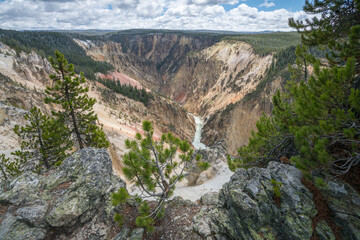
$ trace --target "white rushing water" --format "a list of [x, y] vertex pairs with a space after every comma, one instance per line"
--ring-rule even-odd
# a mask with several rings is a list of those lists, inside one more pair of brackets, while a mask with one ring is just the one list
[[203, 125], [203, 122], [201, 118], [197, 116], [191, 114], [194, 118], [196, 125], [196, 131], [194, 137], [193, 143], [192, 143], [195, 149], [208, 149], [208, 148], [205, 144], [201, 143], [201, 137]]
[[[187, 182], [184, 178], [184, 180], [176, 184], [176, 188], [174, 192], [174, 196], [180, 196], [185, 199], [193, 201], [200, 199], [200, 197], [206, 193], [211, 192], [218, 192], [222, 187], [222, 185], [230, 180], [230, 178], [233, 174], [228, 167], [226, 163], [219, 159], [219, 160], [212, 164], [211, 168], [213, 168], [216, 173], [213, 177], [204, 183], [200, 185], [192, 186], [187, 186]], [[201, 142], [201, 135], [203, 126], [203, 122], [201, 118], [197, 116], [191, 114], [194, 118], [196, 125], [196, 130], [194, 138], [193, 145], [196, 149], [211, 149]]]

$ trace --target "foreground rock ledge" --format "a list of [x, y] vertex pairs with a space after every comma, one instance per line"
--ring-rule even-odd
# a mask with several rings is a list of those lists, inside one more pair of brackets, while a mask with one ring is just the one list
[[[317, 213], [312, 195], [306, 187], [301, 183], [302, 174], [296, 167], [275, 162], [270, 162], [267, 168], [238, 169], [231, 178], [229, 182], [224, 185], [218, 196], [212, 194], [210, 204], [204, 207], [194, 219], [193, 229], [206, 239], [242, 239], [246, 240], [257, 239], [294, 239], [298, 240], [309, 239], [313, 236], [312, 219]], [[329, 207], [334, 214], [334, 219], [343, 240], [351, 240], [360, 239], [360, 196], [351, 186], [337, 179], [329, 181], [329, 189], [323, 191], [324, 196], [328, 199]], [[330, 239], [335, 239], [334, 234], [329, 226], [323, 221], [319, 221], [315, 231], [321, 240]], [[273, 199], [274, 193], [271, 178], [283, 184], [280, 189], [281, 195], [281, 202], [278, 206]], [[202, 198], [203, 202], [209, 202], [206, 197]]]
[[[8, 191], [0, 192], [0, 239], [4, 240], [71, 239], [110, 239], [116, 234], [112, 231], [114, 226], [113, 216], [115, 209], [110, 203], [110, 196], [113, 191], [126, 186], [124, 182], [113, 174], [111, 160], [106, 150], [98, 149], [85, 149], [75, 153], [64, 161], [62, 165], [42, 175], [38, 175], [27, 172], [12, 181]], [[200, 203], [185, 204], [182, 212], [198, 207], [199, 211], [196, 216], [187, 222], [183, 222], [178, 216], [172, 216], [170, 226], [178, 226], [177, 230], [185, 233], [173, 239], [242, 239], [246, 240], [257, 239], [310, 239], [313, 233], [312, 224], [312, 219], [317, 213], [311, 193], [301, 184], [302, 173], [295, 167], [274, 162], [270, 162], [267, 168], [238, 169], [219, 193], [208, 193], [202, 196]], [[360, 239], [360, 196], [352, 187], [340, 180], [334, 179], [329, 182], [329, 188], [323, 191], [324, 196], [328, 199], [329, 207], [334, 214], [334, 220], [339, 229], [342, 240]], [[335, 239], [334, 234], [326, 222], [320, 221], [317, 226], [316, 231], [321, 240], [330, 239]], [[142, 229], [135, 229], [131, 235], [125, 228], [113, 239], [141, 239]], [[281, 203], [277, 205], [273, 198], [273, 187], [271, 179], [281, 182]], [[160, 239], [172, 239], [169, 235], [162, 235]], [[173, 204], [180, 206], [182, 203], [174, 201]]]
[[63, 161], [62, 165], [42, 175], [39, 175], [29, 172], [23, 174], [11, 182], [9, 191], [0, 192], [0, 239], [34, 240], [47, 238], [66, 239], [108, 239], [113, 220], [112, 219], [114, 209], [111, 205], [110, 196], [113, 191], [125, 186], [124, 182], [113, 174], [111, 160], [105, 149], [82, 149]]

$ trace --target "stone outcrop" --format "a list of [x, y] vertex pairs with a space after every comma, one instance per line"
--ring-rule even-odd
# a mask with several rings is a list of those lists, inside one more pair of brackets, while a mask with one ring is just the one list
[[[312, 195], [306, 187], [301, 182], [302, 174], [299, 170], [292, 166], [274, 162], [270, 162], [267, 168], [238, 169], [229, 182], [224, 185], [216, 202], [216, 194], [204, 196], [201, 201], [206, 204], [194, 220], [193, 229], [205, 238], [222, 239], [297, 239], [309, 239], [313, 236], [312, 219], [316, 216], [317, 212]], [[341, 231], [342, 239], [360, 239], [359, 229], [360, 217], [360, 196], [348, 185], [340, 181], [329, 181], [329, 189], [323, 193], [329, 198], [329, 206], [335, 214], [335, 221]], [[317, 224], [316, 232], [320, 239], [335, 239], [334, 233], [324, 220]], [[280, 184], [281, 202], [277, 204], [274, 200], [274, 186], [271, 181], [273, 179]]]
[[219, 172], [226, 161], [226, 156], [223, 150], [221, 149], [214, 148], [212, 149], [200, 149], [195, 151], [193, 157], [195, 158], [196, 155], [201, 155], [202, 157], [202, 161], [210, 163], [210, 167], [207, 170], [203, 171], [197, 166], [196, 161], [193, 161], [189, 167], [188, 166], [186, 177], [188, 186], [199, 185], [200, 185], [209, 180], [215, 176], [219, 174]]
[[[328, 184], [328, 189], [323, 190], [323, 194], [327, 200], [330, 209], [334, 215], [335, 224], [339, 226], [339, 232], [343, 239], [360, 239], [360, 197], [359, 193], [354, 190], [350, 185], [338, 179], [332, 179]], [[329, 226], [321, 227], [325, 225], [323, 223], [316, 228], [316, 232], [324, 232]]]
[[60, 166], [41, 175], [30, 172], [24, 173], [11, 182], [7, 191], [1, 190], [0, 197], [0, 239], [15, 239], [19, 240], [24, 239], [28, 240], [39, 239], [108, 239], [113, 221], [112, 219], [114, 208], [111, 204], [111, 193], [126, 184], [112, 173], [112, 165], [109, 155], [105, 150], [95, 149], [85, 149], [77, 152], [65, 160]]

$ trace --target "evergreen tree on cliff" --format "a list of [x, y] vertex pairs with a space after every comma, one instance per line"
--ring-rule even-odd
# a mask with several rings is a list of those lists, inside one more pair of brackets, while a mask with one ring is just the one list
[[[210, 166], [208, 162], [202, 162], [200, 154], [193, 158], [193, 150], [187, 141], [181, 140], [170, 133], [162, 135], [159, 141], [153, 139], [154, 130], [151, 122], [143, 121], [143, 136], [139, 133], [136, 134], [136, 140], [126, 140], [125, 145], [130, 151], [123, 156], [123, 172], [125, 177], [130, 181], [135, 183], [140, 189], [140, 194], [137, 194], [133, 197], [128, 194], [126, 188], [122, 188], [116, 193], [112, 194], [112, 201], [115, 206], [123, 204], [129, 200], [137, 202], [139, 215], [136, 219], [136, 225], [145, 228], [150, 232], [154, 230], [154, 223], [163, 217], [166, 211], [165, 210], [168, 206], [168, 201], [173, 194], [177, 182], [184, 178], [187, 167], [193, 162], [203, 171]], [[146, 200], [150, 198], [154, 200], [158, 203], [155, 207], [151, 207]], [[124, 216], [116, 214], [115, 219], [121, 226]]]
[[49, 59], [52, 66], [55, 70], [57, 74], [51, 74], [50, 78], [54, 80], [55, 84], [51, 87], [47, 87], [46, 91], [47, 95], [44, 102], [58, 104], [62, 107], [57, 111], [53, 111], [53, 114], [58, 117], [64, 119], [66, 125], [70, 130], [69, 134], [73, 137], [75, 142], [81, 150], [85, 147], [95, 147], [100, 148], [110, 146], [101, 127], [97, 126], [96, 123], [98, 119], [93, 110], [93, 106], [95, 103], [95, 99], [89, 97], [86, 93], [88, 92], [88, 88], [82, 86], [86, 82], [83, 72], [76, 76], [73, 64], [69, 64], [64, 57], [64, 55], [57, 51], [55, 51], [55, 59], [51, 58]]
[[[289, 20], [289, 25], [296, 28], [302, 35], [302, 43], [307, 46], [317, 46], [329, 49], [331, 53], [327, 55], [327, 59], [318, 59], [306, 56], [306, 47], [297, 48], [298, 66], [306, 71], [299, 71], [293, 75], [296, 79], [288, 83], [285, 92], [275, 94], [273, 98], [274, 109], [271, 117], [263, 116], [257, 124], [257, 133], [253, 132], [249, 145], [239, 149], [239, 159], [229, 159], [229, 166], [233, 169], [241, 166], [264, 165], [270, 160], [279, 161], [282, 156], [288, 158], [309, 177], [312, 169], [321, 169], [337, 174], [345, 174], [354, 166], [360, 164], [360, 91], [359, 87], [360, 41], [360, 0], [316, 0], [310, 4], [307, 0], [304, 9], [307, 13], [321, 14], [321, 18], [313, 18], [312, 20], [300, 21]], [[306, 70], [306, 66], [311, 63], [315, 72], [309, 77]], [[299, 74], [305, 75], [302, 80]]]
[[317, 0], [310, 2], [307, 0], [303, 9], [307, 14], [316, 14], [321, 16], [320, 18], [316, 17], [302, 21], [296, 21], [292, 18], [289, 19], [289, 26], [295, 28], [301, 34], [303, 44], [310, 46], [322, 46], [331, 50], [331, 54], [327, 54], [327, 57], [331, 64], [335, 64], [344, 65], [345, 61], [350, 57], [354, 57], [356, 60], [356, 67], [357, 73], [359, 73], [360, 51], [360, 44], [359, 40], [360, 32], [360, 0]]
[[14, 177], [20, 174], [21, 173], [20, 166], [20, 162], [17, 158], [16, 160], [12, 161], [4, 155], [6, 154], [0, 154], [0, 170], [3, 181], [6, 182], [9, 180], [9, 177]]
[[72, 146], [71, 142], [67, 141], [67, 136], [69, 131], [67, 127], [63, 125], [63, 121], [43, 115], [39, 108], [34, 107], [24, 117], [29, 123], [21, 127], [17, 125], [15, 126], [14, 131], [19, 137], [21, 141], [21, 150], [18, 150], [13, 153], [17, 158], [12, 167], [17, 166], [16, 170], [20, 171], [20, 165], [21, 165], [30, 160], [34, 163], [33, 169], [37, 172], [41, 172], [44, 167], [47, 169], [66, 158], [67, 156], [67, 152]]

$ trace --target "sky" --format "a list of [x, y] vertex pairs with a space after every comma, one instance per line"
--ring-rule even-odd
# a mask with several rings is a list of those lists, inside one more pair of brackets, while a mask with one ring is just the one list
[[305, 0], [0, 0], [0, 28], [19, 30], [53, 30], [57, 29], [70, 30], [100, 29], [113, 30], [119, 30], [140, 28], [157, 29], [202, 30], [241, 31], [249, 32], [268, 31], [292, 31], [288, 26], [288, 18], [292, 17], [299, 20], [309, 17], [302, 9]]

